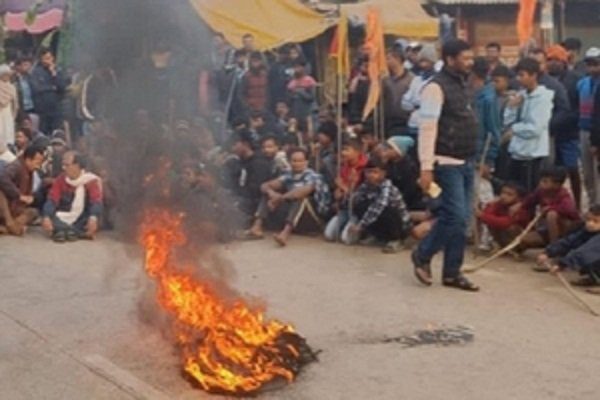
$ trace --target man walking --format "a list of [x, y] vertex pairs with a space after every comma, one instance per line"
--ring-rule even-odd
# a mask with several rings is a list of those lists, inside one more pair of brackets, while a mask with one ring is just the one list
[[478, 125], [470, 97], [466, 79], [473, 63], [473, 54], [468, 44], [461, 40], [451, 40], [444, 44], [442, 54], [445, 65], [443, 69], [423, 90], [420, 113], [419, 154], [421, 165], [420, 185], [425, 193], [434, 195], [434, 180], [441, 189], [441, 205], [438, 211], [438, 219], [431, 231], [412, 254], [415, 276], [423, 285], [430, 286], [432, 282], [430, 264], [434, 255], [440, 251], [444, 251], [443, 276], [443, 285], [469, 291], [476, 291], [480, 289], [460, 273], [466, 245], [467, 223], [470, 217], [470, 209], [474, 178], [474, 167], [472, 161], [476, 151]]

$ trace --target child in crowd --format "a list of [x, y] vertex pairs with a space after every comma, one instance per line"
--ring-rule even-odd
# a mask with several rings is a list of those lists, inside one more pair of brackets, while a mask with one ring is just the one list
[[317, 142], [315, 148], [314, 165], [314, 169], [323, 176], [325, 183], [331, 187], [333, 187], [335, 183], [335, 179], [337, 172], [337, 158], [335, 141], [336, 141], [338, 133], [337, 125], [331, 121], [326, 121], [321, 123], [317, 132]]
[[363, 170], [368, 161], [368, 157], [362, 152], [362, 143], [356, 138], [346, 139], [343, 145], [340, 155], [341, 159], [341, 168], [339, 176], [335, 181], [334, 199], [338, 214], [328, 222], [325, 232], [325, 236], [327, 240], [335, 240], [343, 230], [350, 218], [350, 213], [348, 207], [352, 195], [362, 181], [363, 177]]
[[371, 154], [376, 148], [379, 142], [375, 134], [371, 125], [363, 125], [362, 129], [359, 132], [359, 137], [361, 141], [363, 146], [362, 151], [366, 154]]
[[285, 152], [280, 149], [279, 143], [276, 137], [268, 135], [262, 138], [261, 143], [262, 154], [271, 162], [272, 166], [272, 176], [276, 177], [281, 175], [284, 172], [290, 170], [290, 166]]
[[563, 237], [576, 227], [581, 221], [580, 216], [571, 193], [563, 186], [567, 178], [567, 173], [563, 168], [553, 167], [541, 172], [541, 178], [537, 190], [525, 198], [520, 207], [532, 215], [536, 212], [536, 208], [540, 208], [538, 212], [544, 212], [544, 217], [536, 231], [531, 232], [523, 239], [519, 250], [524, 250], [528, 248], [536, 248], [543, 247], [555, 242], [559, 239]]
[[386, 164], [374, 157], [365, 167], [365, 181], [358, 188], [351, 200], [353, 204], [352, 213], [353, 220], [346, 229], [343, 236], [344, 241], [348, 244], [354, 243], [364, 234], [370, 235], [378, 241], [385, 242], [384, 253], [394, 253], [400, 250], [403, 240], [407, 238], [411, 231], [411, 218], [400, 192], [386, 176]]
[[501, 189], [500, 194], [497, 200], [490, 203], [481, 211], [477, 210], [476, 215], [481, 222], [487, 226], [492, 237], [501, 247], [507, 246], [525, 228], [529, 221], [529, 215], [527, 211], [519, 207], [516, 212], [512, 212], [511, 208], [520, 203], [525, 195], [524, 190], [514, 183], [504, 183]]
[[575, 231], [562, 239], [549, 245], [542, 254], [539, 255], [537, 259], [538, 264], [537, 271], [548, 271], [548, 268], [551, 264], [550, 272], [556, 272], [567, 268], [579, 271], [582, 277], [573, 283], [578, 286], [600, 286], [600, 203], [591, 207], [585, 219], [585, 225]]

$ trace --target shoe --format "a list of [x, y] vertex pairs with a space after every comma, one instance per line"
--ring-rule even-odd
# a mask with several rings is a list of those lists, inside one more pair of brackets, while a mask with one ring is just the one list
[[52, 236], [52, 240], [56, 243], [65, 243], [67, 239], [66, 234], [64, 231], [56, 231]]
[[383, 253], [388, 254], [393, 254], [397, 253], [402, 250], [404, 244], [400, 241], [389, 241], [391, 242], [387, 242], [382, 250]]
[[72, 230], [68, 230], [65, 235], [67, 241], [71, 242], [75, 242], [76, 241], [80, 238], [78, 234], [74, 231]]
[[374, 236], [370, 235], [365, 238], [359, 241], [360, 246], [361, 245], [368, 246], [373, 245], [377, 243], [377, 239]]
[[422, 284], [426, 286], [431, 286], [433, 282], [432, 283], [431, 271], [431, 267], [429, 263], [422, 262], [418, 257], [415, 250], [411, 254], [411, 258], [413, 265], [414, 270], [414, 274], [417, 280]]

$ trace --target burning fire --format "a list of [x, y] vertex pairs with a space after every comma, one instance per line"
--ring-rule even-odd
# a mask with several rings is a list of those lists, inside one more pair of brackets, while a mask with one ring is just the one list
[[162, 309], [172, 318], [172, 325], [178, 346], [182, 354], [184, 371], [206, 391], [226, 393], [250, 393], [259, 390], [266, 384], [281, 378], [288, 382], [292, 381], [304, 364], [313, 360], [315, 356], [302, 338], [294, 332], [293, 327], [274, 320], [265, 320], [263, 310], [250, 308], [241, 298], [228, 302], [220, 298], [210, 283], [201, 281], [190, 273], [183, 272], [185, 266], [178, 266], [174, 260], [174, 250], [186, 244], [187, 239], [183, 229], [184, 215], [162, 210], [146, 212], [141, 231], [141, 243], [145, 250], [145, 270], [157, 285], [157, 300]]

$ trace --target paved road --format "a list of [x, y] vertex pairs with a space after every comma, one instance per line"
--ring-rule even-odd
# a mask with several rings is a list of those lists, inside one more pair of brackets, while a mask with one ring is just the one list
[[[319, 400], [356, 399], [457, 399], [513, 400], [550, 399], [597, 400], [600, 396], [600, 320], [583, 313], [550, 276], [531, 273], [526, 265], [502, 260], [473, 277], [484, 289], [478, 294], [457, 292], [438, 285], [428, 289], [417, 286], [412, 278], [408, 254], [384, 255], [374, 248], [349, 248], [308, 238], [295, 238], [287, 250], [276, 249], [270, 241], [235, 244], [220, 251], [238, 270], [231, 282], [242, 291], [265, 299], [272, 315], [295, 324], [315, 348], [324, 350], [319, 363], [311, 365], [292, 386], [260, 396], [265, 399]], [[156, 320], [142, 296], [149, 285], [141, 273], [139, 254], [106, 237], [96, 242], [55, 245], [35, 232], [25, 239], [0, 238], [0, 400], [51, 400], [204, 399], [212, 397], [191, 388], [180, 376], [178, 357], [169, 344], [167, 330], [156, 328]], [[381, 343], [385, 338], [411, 334], [424, 328], [469, 326], [476, 335], [473, 342], [463, 346], [444, 347], [428, 346], [405, 348], [397, 343]], [[588, 297], [599, 308], [600, 298]]]

